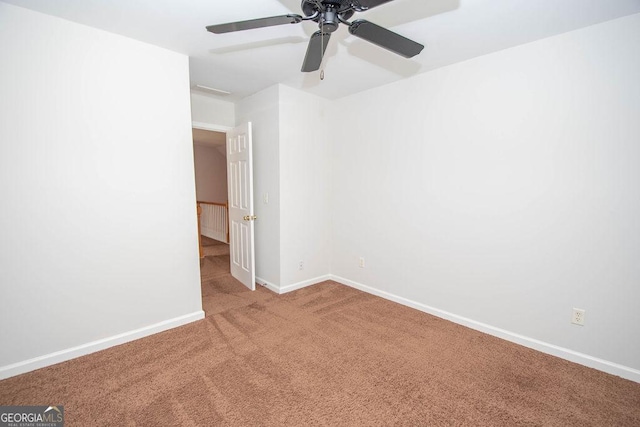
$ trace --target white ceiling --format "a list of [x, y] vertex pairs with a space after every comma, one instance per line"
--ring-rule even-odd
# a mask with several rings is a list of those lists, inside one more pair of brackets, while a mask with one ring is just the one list
[[317, 28], [315, 23], [308, 22], [219, 35], [211, 34], [204, 29], [206, 25], [293, 13], [301, 14], [299, 0], [0, 0], [10, 3], [136, 39], [189, 55], [192, 85], [203, 85], [230, 91], [232, 95], [220, 99], [237, 100], [276, 83], [281, 83], [332, 99], [395, 81], [406, 77], [496, 51], [631, 14], [640, 13], [640, 0], [396, 0], [355, 16], [389, 28], [426, 46], [421, 54], [410, 60], [398, 56], [350, 35], [344, 25], [334, 34], [325, 57], [325, 79], [321, 81], [318, 72], [306, 74], [299, 72], [304, 57], [308, 38]]

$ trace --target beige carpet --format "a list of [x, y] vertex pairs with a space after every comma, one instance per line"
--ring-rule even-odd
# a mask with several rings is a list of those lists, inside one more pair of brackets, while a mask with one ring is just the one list
[[622, 379], [524, 348], [329, 281], [279, 297], [262, 287], [251, 293], [228, 275], [228, 256], [206, 258], [203, 262], [203, 300], [207, 316], [205, 320], [61, 364], [0, 382], [0, 404], [64, 404], [67, 425], [74, 426], [273, 425], [387, 426], [392, 425], [427, 426], [454, 425], [485, 426], [640, 426], [640, 384]]
[[201, 238], [203, 249], [203, 256], [206, 257], [214, 256], [229, 255], [229, 246], [227, 243], [221, 242], [211, 238], [205, 236], [201, 236]]

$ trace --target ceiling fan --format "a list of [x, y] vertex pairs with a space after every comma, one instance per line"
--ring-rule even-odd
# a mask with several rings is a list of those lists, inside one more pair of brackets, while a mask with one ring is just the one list
[[359, 19], [352, 22], [347, 21], [357, 12], [362, 12], [393, 0], [302, 0], [301, 6], [304, 16], [292, 14], [214, 25], [206, 26], [207, 31], [217, 34], [288, 24], [297, 24], [303, 21], [312, 21], [318, 23], [320, 29], [312, 35], [310, 40], [302, 67], [302, 72], [313, 72], [320, 68], [324, 54], [332, 33], [338, 29], [340, 23], [347, 25], [351, 34], [407, 58], [413, 57], [421, 52], [425, 46], [366, 20]]

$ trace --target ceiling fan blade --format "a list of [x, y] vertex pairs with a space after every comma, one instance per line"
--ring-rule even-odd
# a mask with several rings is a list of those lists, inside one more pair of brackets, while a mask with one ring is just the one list
[[312, 72], [319, 69], [327, 46], [331, 36], [330, 32], [324, 34], [320, 31], [316, 31], [311, 37], [301, 71], [304, 72]]
[[424, 46], [414, 41], [404, 37], [387, 29], [365, 20], [355, 20], [349, 28], [349, 32], [354, 35], [406, 58], [410, 58], [415, 56], [423, 50]]
[[214, 25], [206, 26], [207, 31], [217, 34], [267, 27], [288, 24], [295, 24], [302, 21], [302, 17], [294, 14], [287, 15], [277, 16], [272, 17], [262, 18], [244, 21]]
[[388, 2], [393, 1], [391, 0], [357, 0], [354, 2], [356, 6], [360, 6], [361, 9], [366, 10], [373, 8]]

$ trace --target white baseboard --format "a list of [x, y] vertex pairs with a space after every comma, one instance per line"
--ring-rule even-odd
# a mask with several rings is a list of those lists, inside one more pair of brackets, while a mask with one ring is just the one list
[[632, 368], [594, 357], [518, 334], [451, 313], [384, 291], [331, 274], [329, 279], [342, 284], [424, 312], [499, 338], [551, 355], [633, 381], [640, 383], [640, 370]]
[[278, 286], [263, 279], [258, 277], [255, 278], [256, 283], [264, 287], [265, 287], [275, 293], [280, 294], [279, 290], [279, 286]]
[[274, 292], [278, 294], [282, 294], [290, 292], [306, 287], [329, 280], [332, 280], [333, 275], [324, 275], [318, 277], [295, 283], [290, 285], [282, 286], [276, 285], [258, 277], [256, 277], [256, 283], [269, 289]]
[[49, 366], [125, 343], [151, 335], [180, 326], [205, 318], [204, 310], [195, 312], [117, 335], [78, 346], [2, 367], [0, 367], [0, 380]]
[[315, 278], [310, 279], [282, 287], [280, 287], [280, 294], [282, 294], [290, 292], [306, 287], [329, 280], [333, 277], [330, 275], [322, 275], [324, 276], [319, 276]]

